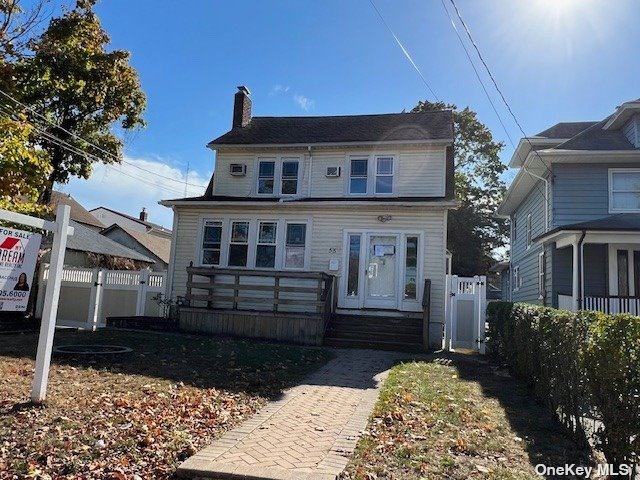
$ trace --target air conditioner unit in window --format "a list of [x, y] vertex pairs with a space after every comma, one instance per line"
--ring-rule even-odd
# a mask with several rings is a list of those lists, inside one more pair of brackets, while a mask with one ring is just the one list
[[327, 167], [326, 173], [326, 177], [339, 177], [341, 173], [341, 167], [339, 166], [335, 166], [331, 167]]
[[230, 164], [230, 174], [233, 176], [245, 176], [246, 174], [246, 164]]

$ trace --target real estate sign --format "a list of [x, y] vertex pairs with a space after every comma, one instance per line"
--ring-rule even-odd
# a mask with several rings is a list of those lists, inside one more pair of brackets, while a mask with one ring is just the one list
[[33, 284], [34, 273], [42, 237], [38, 234], [8, 228], [0, 227], [0, 311], [26, 311], [30, 290]]

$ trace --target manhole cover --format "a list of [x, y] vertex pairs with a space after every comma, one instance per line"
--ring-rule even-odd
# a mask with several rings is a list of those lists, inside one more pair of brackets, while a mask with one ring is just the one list
[[72, 354], [82, 354], [86, 355], [99, 354], [118, 354], [132, 352], [131, 348], [123, 346], [111, 345], [66, 345], [62, 346], [53, 347], [53, 352], [57, 353]]

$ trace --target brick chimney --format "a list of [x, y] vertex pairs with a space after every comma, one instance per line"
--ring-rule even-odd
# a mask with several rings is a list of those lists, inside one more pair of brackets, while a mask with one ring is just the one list
[[143, 207], [139, 215], [139, 219], [142, 221], [146, 222], [148, 219], [148, 212], [147, 212], [145, 207]]
[[251, 121], [251, 110], [252, 104], [249, 90], [244, 86], [238, 86], [238, 92], [236, 92], [234, 100], [234, 106], [232, 128], [237, 128], [244, 127]]

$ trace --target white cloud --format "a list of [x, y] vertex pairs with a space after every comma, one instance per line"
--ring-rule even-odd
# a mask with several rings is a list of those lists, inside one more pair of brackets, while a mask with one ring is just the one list
[[[69, 193], [81, 204], [88, 209], [102, 206], [137, 217], [143, 207], [147, 208], [149, 221], [172, 228], [172, 210], [157, 204], [159, 200], [184, 197], [186, 173], [175, 167], [154, 159], [133, 158], [125, 156], [123, 163], [110, 165], [96, 164], [89, 180], [73, 178], [67, 185], [57, 185], [56, 189]], [[188, 184], [186, 188], [186, 196], [198, 196], [203, 194], [212, 174], [202, 174], [190, 170], [188, 177]]]
[[294, 100], [302, 110], [307, 111], [314, 108], [315, 102], [315, 101], [303, 95], [299, 94], [294, 94], [293, 97]]
[[269, 96], [273, 96], [277, 94], [283, 93], [287, 93], [290, 89], [290, 87], [279, 84], [275, 85], [274, 85], [269, 93]]

